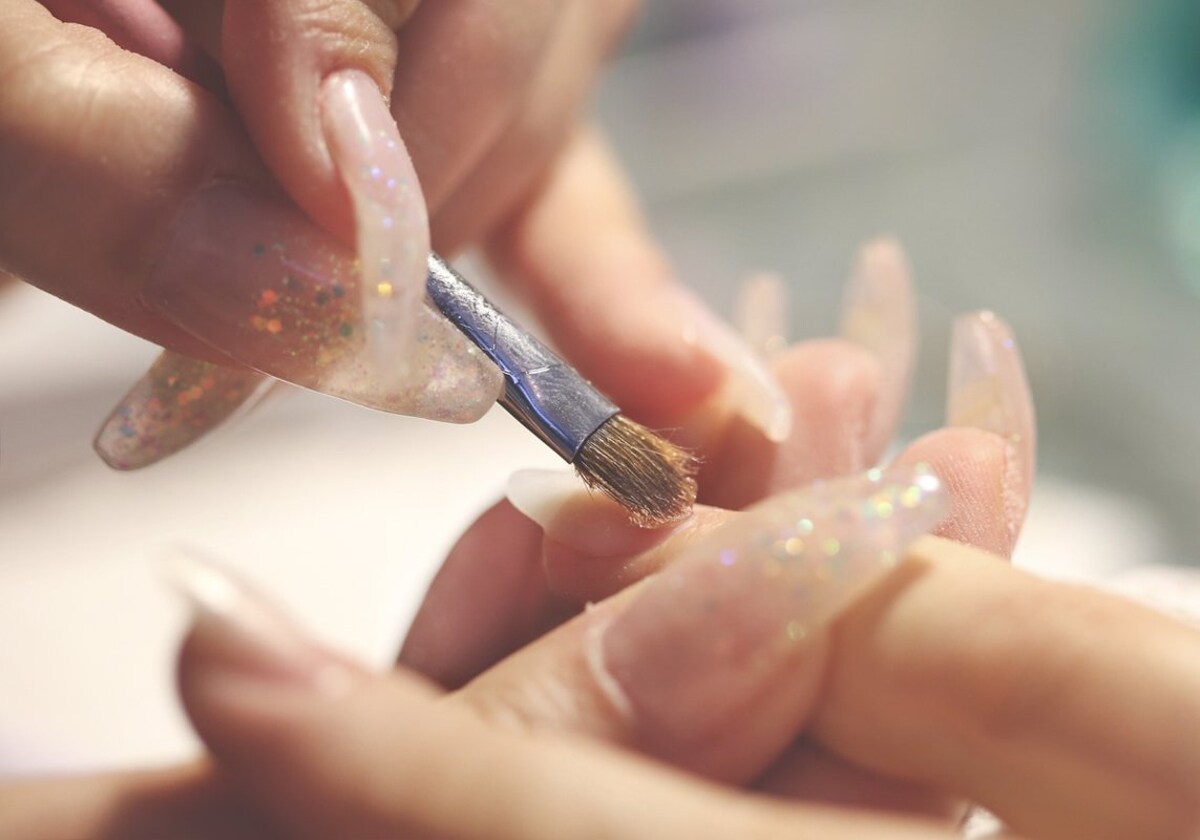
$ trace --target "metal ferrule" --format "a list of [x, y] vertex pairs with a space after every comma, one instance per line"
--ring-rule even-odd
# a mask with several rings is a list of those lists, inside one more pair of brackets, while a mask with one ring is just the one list
[[427, 292], [432, 301], [448, 320], [475, 343], [501, 370], [505, 378], [505, 390], [500, 402], [510, 413], [568, 462], [573, 461], [580, 448], [591, 434], [620, 410], [615, 405], [540, 342], [509, 320], [437, 255], [431, 254], [428, 261]]

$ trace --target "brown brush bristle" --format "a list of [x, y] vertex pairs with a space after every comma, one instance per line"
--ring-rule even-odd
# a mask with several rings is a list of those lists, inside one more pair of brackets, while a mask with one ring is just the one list
[[601, 490], [628, 509], [635, 524], [644, 527], [656, 527], [682, 518], [689, 513], [695, 501], [697, 490], [695, 478], [699, 465], [698, 458], [618, 413], [600, 426], [584, 443], [573, 462], [580, 476], [589, 487]]

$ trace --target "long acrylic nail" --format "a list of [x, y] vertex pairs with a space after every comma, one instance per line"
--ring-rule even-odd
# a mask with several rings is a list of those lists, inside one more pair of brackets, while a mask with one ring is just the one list
[[386, 102], [374, 81], [362, 71], [348, 70], [331, 74], [322, 84], [320, 101], [324, 133], [333, 159], [354, 204], [361, 273], [360, 291], [367, 346], [381, 379], [393, 385], [403, 381], [403, 371], [393, 361], [411, 356], [415, 341], [417, 320], [424, 296], [424, 279], [430, 244], [427, 212], [413, 165]]
[[1027, 500], [1032, 488], [1036, 445], [1036, 429], [1033, 404], [1019, 349], [1008, 325], [993, 313], [984, 311], [964, 315], [955, 320], [951, 344], [947, 406], [947, 425], [982, 429], [999, 435], [1009, 444], [1009, 459], [1004, 481], [1010, 530], [1015, 534], [1024, 516]]
[[308, 639], [287, 617], [227, 569], [189, 554], [178, 553], [172, 556], [166, 569], [167, 580], [184, 596], [192, 609], [193, 617], [189, 643], [206, 676], [231, 677], [253, 683], [298, 685], [327, 691], [336, 690], [354, 677], [355, 668]]
[[273, 381], [253, 371], [225, 367], [165, 350], [109, 415], [94, 440], [94, 450], [109, 466], [119, 470], [133, 470], [153, 464], [187, 447], [238, 412], [248, 410], [269, 390]]
[[842, 337], [863, 347], [883, 363], [905, 370], [909, 367], [914, 343], [914, 306], [910, 270], [906, 256], [897, 241], [889, 238], [882, 238], [869, 243], [860, 250], [844, 293], [840, 331]]
[[684, 342], [701, 345], [722, 361], [728, 372], [723, 397], [747, 422], [759, 429], [770, 441], [781, 442], [791, 433], [792, 421], [791, 404], [782, 388], [761, 358], [728, 326], [719, 320], [698, 298], [687, 292], [680, 292]]
[[408, 358], [394, 358], [395, 374], [383, 378], [366, 345], [367, 326], [360, 303], [360, 276], [354, 256], [307, 220], [286, 200], [240, 183], [222, 182], [203, 188], [186, 203], [175, 220], [167, 246], [143, 295], [147, 304], [160, 314], [245, 365], [291, 383], [373, 408], [450, 422], [469, 422], [479, 418], [498, 399], [503, 383], [500, 371], [444, 318], [423, 305], [419, 310], [416, 343]]
[[894, 566], [909, 543], [932, 528], [944, 517], [948, 504], [937, 477], [926, 468], [898, 468], [893, 471], [816, 484], [806, 490], [773, 498], [740, 515], [695, 545], [647, 586], [632, 606], [604, 628], [590, 655], [599, 683], [609, 688], [614, 703], [626, 710], [636, 724], [659, 732], [669, 740], [701, 737], [772, 683], [804, 640], [819, 632]]
[[897, 241], [888, 237], [869, 242], [860, 251], [845, 289], [839, 335], [869, 351], [879, 364], [880, 384], [870, 432], [872, 436], [888, 437], [901, 409], [907, 390], [915, 348], [916, 316], [910, 269], [906, 255]]
[[787, 347], [789, 330], [787, 315], [790, 303], [787, 288], [781, 276], [771, 272], [763, 272], [749, 276], [743, 281], [736, 300], [734, 322], [745, 343], [755, 355], [766, 360], [772, 359]]

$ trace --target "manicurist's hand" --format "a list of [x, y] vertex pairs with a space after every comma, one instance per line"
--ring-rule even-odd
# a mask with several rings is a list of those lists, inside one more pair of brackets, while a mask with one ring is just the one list
[[739, 417], [773, 441], [785, 435], [791, 420], [781, 390], [739, 340], [682, 288], [648, 233], [627, 185], [601, 139], [581, 122], [581, 109], [599, 66], [630, 20], [633, 4], [622, 2], [297, 3], [274, 0], [186, 3], [4, 0], [0, 60], [8, 70], [0, 108], [0, 271], [19, 276], [169, 350], [112, 413], [96, 443], [101, 456], [118, 468], [141, 467], [184, 447], [253, 397], [267, 375], [376, 408], [461, 423], [476, 418], [495, 402], [500, 374], [442, 319], [420, 305], [424, 256], [430, 244], [447, 253], [478, 242], [573, 362], [632, 417], [657, 427], [695, 429], [711, 437]]

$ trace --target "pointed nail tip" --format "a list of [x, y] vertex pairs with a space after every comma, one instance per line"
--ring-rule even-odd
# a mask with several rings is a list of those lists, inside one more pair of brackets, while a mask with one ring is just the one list
[[160, 576], [167, 587], [178, 595], [190, 608], [194, 615], [227, 613], [240, 596], [241, 587], [227, 570], [212, 561], [200, 558], [193, 550], [178, 547], [168, 549], [161, 561]]
[[789, 405], [776, 411], [772, 417], [766, 422], [763, 428], [764, 435], [772, 443], [781, 444], [787, 441], [791, 434], [794, 424], [793, 414]]

